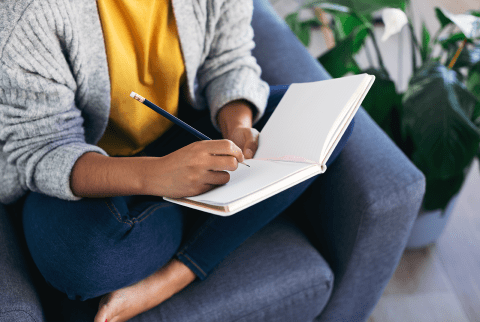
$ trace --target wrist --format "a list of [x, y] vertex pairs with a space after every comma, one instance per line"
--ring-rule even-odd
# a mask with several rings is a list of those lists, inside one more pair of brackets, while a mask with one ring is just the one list
[[233, 101], [225, 105], [221, 108], [217, 114], [217, 123], [219, 127], [224, 138], [227, 138], [230, 133], [237, 127], [252, 127], [254, 108], [248, 101], [244, 100], [236, 100], [238, 101]]

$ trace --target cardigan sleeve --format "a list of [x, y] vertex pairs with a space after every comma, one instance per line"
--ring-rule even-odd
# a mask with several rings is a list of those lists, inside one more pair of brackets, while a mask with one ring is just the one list
[[80, 111], [75, 104], [76, 82], [69, 63], [66, 58], [61, 41], [71, 41], [66, 48], [75, 46], [74, 37], [66, 24], [62, 30], [66, 38], [61, 39], [52, 32], [52, 21], [50, 21], [31, 6], [17, 23], [4, 47], [0, 51], [0, 141], [3, 145], [3, 155], [7, 155], [8, 166], [2, 169], [15, 169], [18, 175], [8, 177], [11, 182], [1, 184], [12, 187], [14, 185], [20, 186], [24, 191], [29, 190], [71, 201], [82, 199], [73, 194], [70, 185], [70, 174], [77, 159], [86, 152], [93, 151], [104, 155], [108, 155], [103, 149], [85, 142], [83, 119]]
[[214, 36], [210, 46], [209, 54], [197, 72], [199, 88], [204, 89], [204, 94], [210, 111], [212, 124], [220, 133], [220, 128], [216, 119], [217, 114], [221, 107], [233, 100], [244, 99], [250, 102], [255, 107], [253, 125], [263, 116], [266, 106], [269, 93], [269, 85], [260, 78], [261, 70], [251, 52], [255, 45], [253, 39], [253, 29], [251, 25], [253, 10], [253, 0], [226, 0], [222, 5], [218, 19], [216, 23]]

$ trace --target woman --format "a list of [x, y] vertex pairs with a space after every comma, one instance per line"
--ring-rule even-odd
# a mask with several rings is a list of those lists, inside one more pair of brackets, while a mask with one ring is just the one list
[[[254, 46], [251, 26], [252, 4], [249, 0], [134, 1], [88, 0], [65, 2], [53, 1], [4, 1], [0, 22], [0, 141], [3, 145], [0, 157], [0, 201], [4, 203], [23, 202], [23, 227], [29, 250], [38, 268], [47, 282], [73, 299], [101, 298], [95, 321], [124, 321], [161, 303], [198, 278], [203, 281], [215, 266], [231, 251], [290, 206], [317, 177], [308, 180], [230, 217], [214, 216], [163, 201], [162, 196], [180, 197], [197, 195], [229, 181], [229, 174], [223, 170], [234, 171], [245, 158], [252, 158], [258, 146], [259, 133], [272, 113], [288, 86], [270, 87], [260, 79], [260, 69], [250, 52]], [[129, 97], [130, 91], [137, 91], [214, 140], [200, 141]], [[333, 161], [345, 142], [340, 144], [328, 162]]]

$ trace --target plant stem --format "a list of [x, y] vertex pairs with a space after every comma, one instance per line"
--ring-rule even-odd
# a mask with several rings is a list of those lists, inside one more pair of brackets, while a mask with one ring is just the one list
[[403, 84], [403, 52], [403, 34], [401, 31], [399, 34], [398, 54], [398, 76], [397, 80], [399, 85], [402, 84]]
[[417, 65], [415, 48], [415, 44], [416, 40], [414, 32], [412, 23], [410, 21], [408, 24], [410, 32], [411, 38], [411, 44], [412, 58], [412, 62], [413, 73], [414, 75], [417, 70]]
[[385, 74], [389, 77], [389, 75], [384, 65], [378, 45], [373, 31], [371, 28], [368, 28], [368, 31], [372, 39], [377, 56], [380, 67]]
[[370, 51], [368, 47], [368, 45], [365, 41], [365, 50], [368, 62], [369, 62], [370, 67], [374, 68], [373, 67], [375, 66], [373, 66], [373, 62]]
[[448, 67], [448, 69], [454, 68], [453, 67], [463, 49], [467, 41], [467, 38], [465, 38], [460, 45], [451, 61]]

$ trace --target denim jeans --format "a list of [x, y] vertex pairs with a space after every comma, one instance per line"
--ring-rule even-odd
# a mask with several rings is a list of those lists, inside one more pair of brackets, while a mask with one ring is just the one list
[[[289, 207], [319, 176], [318, 175], [229, 217], [216, 216], [168, 202], [157, 196], [125, 196], [102, 198], [83, 198], [78, 201], [68, 201], [34, 192], [29, 192], [23, 205], [22, 220], [27, 245], [34, 261], [46, 281], [71, 299], [87, 300], [133, 284], [152, 274], [173, 258], [177, 258], [193, 271], [201, 280], [205, 279], [217, 264], [244, 241]], [[173, 125], [170, 129], [136, 156], [164, 156], [199, 139], [177, 126]], [[208, 110], [197, 111], [186, 105], [180, 105], [178, 117], [212, 139], [222, 139], [221, 134], [212, 126]], [[288, 85], [272, 86], [265, 114], [254, 126], [260, 132], [287, 89]], [[334, 161], [345, 145], [353, 129], [354, 121], [352, 121], [327, 163], [327, 167]]]

